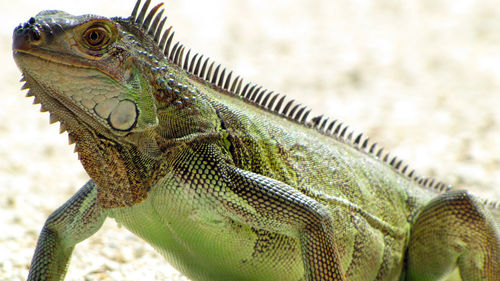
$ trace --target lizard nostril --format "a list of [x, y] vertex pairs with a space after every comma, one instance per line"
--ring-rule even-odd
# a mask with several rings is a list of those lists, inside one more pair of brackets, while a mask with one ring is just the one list
[[32, 28], [34, 29], [30, 29], [28, 33], [29, 35], [30, 40], [33, 42], [39, 41], [41, 39], [41, 35], [39, 30], [36, 28]]
[[41, 26], [35, 23], [35, 19], [30, 17], [29, 21], [15, 28], [13, 36], [13, 48], [16, 50], [28, 50], [43, 43], [43, 36]]

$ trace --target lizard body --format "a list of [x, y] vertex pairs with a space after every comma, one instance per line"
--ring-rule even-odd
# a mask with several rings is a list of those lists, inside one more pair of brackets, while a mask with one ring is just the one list
[[[464, 280], [495, 280], [499, 273], [499, 246], [498, 229], [485, 207], [467, 192], [451, 191], [438, 195], [448, 188], [443, 184], [415, 176], [395, 158], [389, 158], [360, 135], [351, 135], [344, 125], [318, 117], [309, 119], [306, 110], [252, 85], [241, 85], [241, 79], [232, 80], [215, 67], [185, 55], [183, 47], [172, 43], [169, 34], [157, 30], [163, 19], [157, 16], [158, 5], [147, 15], [148, 2], [140, 11], [138, 2], [131, 18], [76, 17], [57, 11], [42, 12], [15, 31], [14, 48], [16, 61], [23, 72], [31, 92], [73, 138], [82, 164], [92, 179], [76, 195], [49, 218], [39, 240], [29, 278], [62, 278], [74, 244], [96, 232], [106, 217], [112, 217], [151, 244], [182, 272], [196, 280], [399, 280], [405, 276], [410, 280], [436, 280], [459, 264]], [[440, 266], [425, 264], [414, 258], [435, 253], [448, 255]], [[459, 235], [468, 242], [464, 248], [449, 236]], [[428, 231], [438, 231], [440, 239], [434, 239]], [[455, 212], [465, 214], [457, 219], [448, 215]], [[46, 67], [53, 71], [51, 75], [43, 74]], [[486, 245], [491, 251], [479, 250]], [[429, 229], [424, 225], [438, 223]], [[76, 78], [88, 83], [75, 83]], [[422, 247], [428, 241], [435, 244]]]

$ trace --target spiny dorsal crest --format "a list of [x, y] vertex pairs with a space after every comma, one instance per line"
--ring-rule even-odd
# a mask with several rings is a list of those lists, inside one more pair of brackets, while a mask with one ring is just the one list
[[[426, 188], [434, 190], [440, 193], [448, 191], [452, 187], [434, 179], [419, 176], [399, 159], [392, 156], [382, 148], [378, 148], [376, 143], [371, 143], [369, 139], [360, 134], [350, 131], [348, 126], [336, 120], [331, 121], [321, 115], [308, 119], [311, 110], [300, 104], [296, 104], [294, 100], [286, 100], [286, 96], [267, 90], [256, 84], [249, 83], [243, 84], [243, 79], [238, 76], [233, 79], [233, 73], [210, 59], [196, 53], [191, 57], [191, 48], [185, 52], [186, 48], [180, 41], [172, 45], [174, 34], [170, 25], [163, 33], [164, 27], [167, 17], [162, 17], [164, 10], [160, 10], [163, 3], [156, 5], [147, 13], [151, 0], [147, 0], [141, 8], [141, 0], [138, 0], [131, 14], [130, 21], [134, 24], [144, 33], [150, 36], [163, 53], [166, 59], [183, 69], [188, 73], [208, 82], [226, 94], [240, 97], [249, 103], [303, 125], [315, 129], [321, 133], [348, 144], [359, 150], [371, 155], [390, 165], [396, 171]], [[489, 207], [498, 207], [500, 203], [486, 202]]]

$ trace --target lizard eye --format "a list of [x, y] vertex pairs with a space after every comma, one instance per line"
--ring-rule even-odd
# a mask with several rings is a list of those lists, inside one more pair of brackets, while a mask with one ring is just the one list
[[86, 42], [89, 48], [90, 49], [96, 51], [102, 49], [109, 41], [110, 37], [107, 29], [104, 28], [99, 26], [93, 26], [88, 29], [87, 29], [83, 35], [84, 42]]
[[84, 23], [75, 27], [73, 34], [76, 42], [77, 42], [76, 46], [83, 55], [89, 56], [93, 59], [96, 59], [104, 57], [108, 50], [110, 45], [112, 45], [118, 39], [118, 28], [114, 23], [107, 19], [96, 19]]

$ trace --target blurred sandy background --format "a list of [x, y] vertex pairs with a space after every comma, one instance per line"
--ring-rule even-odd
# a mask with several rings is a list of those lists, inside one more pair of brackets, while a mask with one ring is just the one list
[[[448, 0], [395, 1], [391, 0], [366, 1], [360, 0], [255, 0], [251, 1], [233, 0], [169, 0], [166, 4], [168, 23], [174, 25], [178, 40], [236, 71], [247, 79], [288, 95], [311, 106], [315, 111], [342, 120], [359, 132], [364, 132], [413, 166], [422, 175], [434, 176], [460, 188], [467, 188], [484, 197], [500, 199], [500, 116], [497, 112], [500, 101], [500, 8], [498, 1]], [[59, 9], [75, 14], [92, 13], [108, 16], [128, 16], [135, 2], [119, 0], [108, 1], [0, 0], [0, 82], [0, 276], [0, 280], [24, 280], [38, 234], [47, 216], [65, 201], [88, 179], [67, 142], [67, 135], [58, 135], [58, 125], [49, 126], [47, 113], [41, 114], [20, 89], [20, 75], [11, 56], [11, 35], [14, 27], [43, 9]], [[66, 280], [185, 280], [148, 246], [109, 219], [96, 235], [76, 247]]]

